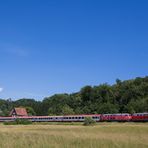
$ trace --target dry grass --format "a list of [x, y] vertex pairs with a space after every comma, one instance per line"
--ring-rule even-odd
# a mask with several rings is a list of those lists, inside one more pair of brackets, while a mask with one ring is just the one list
[[4, 125], [0, 125], [0, 148], [80, 148], [135, 148], [147, 148], [148, 146], [148, 123], [99, 123], [98, 125], [91, 127], [87, 127], [80, 125], [75, 126], [73, 125], [26, 125], [28, 126], [18, 125], [8, 126]]

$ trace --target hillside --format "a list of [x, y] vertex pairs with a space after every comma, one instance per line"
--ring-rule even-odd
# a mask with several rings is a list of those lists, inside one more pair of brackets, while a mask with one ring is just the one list
[[0, 115], [3, 116], [9, 115], [10, 110], [14, 107], [21, 107], [19, 106], [27, 107], [27, 109], [30, 115], [50, 115], [71, 114], [75, 114], [106, 113], [125, 113], [144, 112], [148, 112], [148, 76], [143, 78], [138, 77], [134, 79], [123, 81], [117, 79], [115, 84], [114, 85], [110, 85], [106, 83], [98, 85], [99, 86], [86, 86], [82, 88], [79, 92], [71, 94], [56, 94], [50, 97], [46, 97], [41, 101], [37, 101], [34, 99], [27, 99], [25, 98], [14, 101], [10, 99], [6, 100], [4, 99], [0, 99]]

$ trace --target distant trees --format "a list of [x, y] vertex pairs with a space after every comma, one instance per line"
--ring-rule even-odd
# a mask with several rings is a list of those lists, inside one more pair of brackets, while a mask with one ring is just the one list
[[47, 98], [46, 97], [43, 101], [43, 105], [44, 109], [46, 109], [45, 111], [48, 116], [48, 114], [53, 115], [61, 115], [64, 109], [64, 108], [69, 106], [70, 107], [69, 105], [70, 97], [68, 94], [57, 94], [51, 97]]
[[11, 99], [7, 99], [7, 100], [0, 99], [0, 116], [9, 116], [10, 111], [13, 107], [13, 104]]
[[74, 112], [72, 108], [70, 106], [66, 105], [64, 106], [63, 106], [62, 110], [62, 114], [65, 115], [70, 115], [74, 114]]
[[127, 112], [131, 113], [142, 112], [148, 112], [148, 96], [147, 98], [135, 100], [136, 101], [132, 100], [127, 104], [126, 109], [127, 107]]
[[27, 111], [28, 115], [32, 116], [35, 115], [36, 115], [36, 114], [33, 108], [31, 107], [25, 107]]
[[86, 86], [82, 88], [79, 92], [71, 94], [56, 94], [50, 97], [46, 97], [43, 101], [37, 101], [33, 99], [29, 99], [25, 98], [17, 100], [18, 101], [12, 101], [11, 99], [3, 100], [5, 99], [0, 99], [0, 116], [5, 116], [9, 115], [10, 110], [14, 107], [26, 107], [29, 114], [30, 115], [61, 115], [74, 114], [78, 114], [111, 113], [123, 113], [148, 112], [148, 76], [143, 78], [138, 77], [134, 79], [123, 81], [117, 79], [115, 84], [113, 85], [108, 85], [107, 83], [96, 86]]
[[109, 103], [105, 103], [101, 104], [97, 111], [98, 113], [103, 114], [116, 113], [120, 112], [119, 111], [118, 106], [110, 103], [108, 102]]

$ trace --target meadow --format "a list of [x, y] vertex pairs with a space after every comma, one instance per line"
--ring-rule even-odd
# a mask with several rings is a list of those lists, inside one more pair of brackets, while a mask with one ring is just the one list
[[93, 126], [84, 126], [79, 123], [79, 124], [70, 125], [68, 124], [64, 125], [60, 124], [59, 125], [51, 124], [44, 124], [22, 125], [6, 125], [0, 124], [0, 148], [147, 148], [148, 146], [148, 123], [98, 123], [97, 125]]

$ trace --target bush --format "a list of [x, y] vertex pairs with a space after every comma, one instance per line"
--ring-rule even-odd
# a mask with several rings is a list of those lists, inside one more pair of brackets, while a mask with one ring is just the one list
[[26, 119], [17, 119], [15, 120], [16, 124], [21, 124], [25, 125], [32, 124], [32, 122]]
[[94, 120], [90, 117], [85, 117], [84, 124], [83, 125], [87, 126], [96, 124], [96, 121]]
[[13, 122], [15, 121], [11, 122], [6, 121], [2, 124], [7, 125], [15, 125], [17, 123]]
[[9, 122], [4, 122], [4, 125], [20, 125], [18, 124], [25, 125], [32, 124], [32, 122], [26, 119], [16, 119], [15, 121]]

